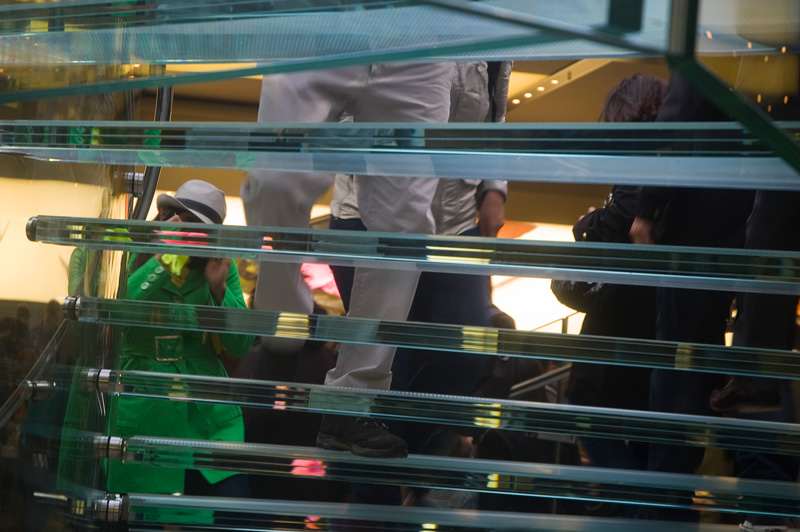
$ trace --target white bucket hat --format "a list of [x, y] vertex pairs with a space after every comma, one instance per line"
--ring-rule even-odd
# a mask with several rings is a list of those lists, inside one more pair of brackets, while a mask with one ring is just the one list
[[221, 190], [202, 180], [190, 180], [179, 187], [173, 196], [162, 194], [157, 197], [157, 206], [159, 210], [171, 208], [189, 211], [205, 223], [222, 224], [226, 216], [226, 206], [225, 195]]

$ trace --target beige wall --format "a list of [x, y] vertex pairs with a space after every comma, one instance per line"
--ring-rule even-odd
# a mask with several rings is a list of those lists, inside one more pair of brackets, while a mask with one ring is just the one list
[[584, 214], [589, 206], [600, 208], [611, 190], [611, 185], [575, 185], [552, 183], [536, 183], [514, 182], [509, 184], [509, 195], [506, 207], [506, 219], [510, 220], [572, 225], [577, 221], [578, 217]]
[[0, 299], [42, 302], [67, 295], [67, 277], [69, 258], [74, 248], [29, 241], [26, 236], [26, 225], [29, 218], [36, 215], [47, 215], [85, 217], [98, 217], [103, 207], [103, 199], [107, 192], [105, 187], [49, 180], [31, 180], [0, 177], [0, 278]]

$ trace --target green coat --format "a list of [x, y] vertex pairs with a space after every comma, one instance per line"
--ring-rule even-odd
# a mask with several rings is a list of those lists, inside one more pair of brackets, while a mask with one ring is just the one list
[[[175, 400], [155, 399], [140, 397], [112, 397], [110, 402], [109, 421], [111, 435], [125, 437], [138, 435], [243, 442], [245, 437], [241, 409], [234, 405], [179, 401], [186, 392], [176, 383]], [[115, 367], [120, 370], [228, 377], [219, 357], [220, 345], [235, 357], [242, 357], [252, 345], [253, 337], [248, 335], [206, 333], [153, 327], [123, 327], [122, 353]], [[154, 257], [128, 276], [127, 299], [216, 306], [201, 268], [192, 270], [180, 287], [173, 283], [171, 274]], [[183, 493], [185, 469], [147, 466], [110, 461], [108, 471], [108, 491], [114, 493]], [[236, 265], [232, 263], [226, 279], [227, 290], [220, 307], [233, 308], [246, 308]], [[207, 481], [215, 483], [234, 474], [221, 471], [201, 470]], [[195, 319], [194, 310], [190, 309], [184, 319]], [[133, 263], [134, 255], [129, 259], [129, 265]]]

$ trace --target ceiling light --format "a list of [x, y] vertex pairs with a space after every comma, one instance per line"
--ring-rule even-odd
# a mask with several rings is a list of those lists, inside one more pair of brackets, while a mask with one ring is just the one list
[[534, 95], [532, 93], [528, 92], [524, 94], [524, 97], [526, 98], [530, 98]]
[[540, 92], [546, 91], [544, 90], [546, 89], [542, 86], [538, 86], [536, 90]]
[[518, 99], [513, 99], [511, 103], [516, 105], [520, 103], [520, 100]]

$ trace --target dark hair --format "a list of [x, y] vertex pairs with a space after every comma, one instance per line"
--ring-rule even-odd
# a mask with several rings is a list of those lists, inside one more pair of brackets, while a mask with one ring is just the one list
[[646, 74], [637, 73], [625, 79], [610, 90], [606, 96], [605, 101], [600, 117], [601, 122], [643, 122], [654, 121], [661, 105], [665, 94], [667, 85], [664, 81]]

